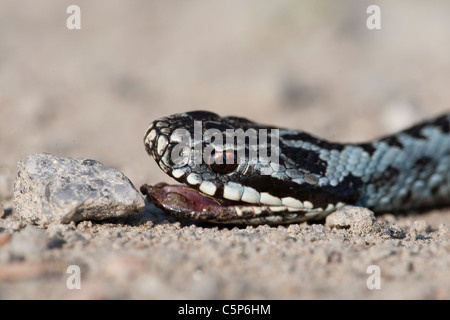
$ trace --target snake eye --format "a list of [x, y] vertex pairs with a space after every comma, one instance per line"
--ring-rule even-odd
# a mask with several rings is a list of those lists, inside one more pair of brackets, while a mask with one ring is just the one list
[[225, 151], [227, 152], [220, 151], [222, 152], [215, 152], [211, 155], [209, 163], [209, 167], [213, 172], [221, 174], [226, 174], [234, 171], [238, 166], [237, 157], [235, 153], [233, 152]]

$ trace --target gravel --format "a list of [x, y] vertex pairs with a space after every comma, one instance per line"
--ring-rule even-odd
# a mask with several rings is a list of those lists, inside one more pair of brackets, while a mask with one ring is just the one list
[[[450, 264], [450, 234], [446, 225], [430, 222], [423, 224], [424, 216], [396, 217], [388, 215], [377, 217], [365, 208], [345, 207], [330, 215], [325, 224], [294, 224], [286, 226], [255, 226], [244, 227], [201, 225], [176, 220], [147, 203], [146, 210], [135, 215], [104, 220], [64, 224], [54, 221], [45, 228], [30, 225], [15, 213], [0, 221], [0, 298], [32, 298], [135, 299], [300, 299], [304, 298], [381, 299], [448, 299], [450, 283], [448, 268]], [[69, 289], [66, 285], [69, 266], [78, 265], [81, 275], [81, 289]], [[380, 269], [380, 289], [369, 289], [367, 284], [373, 265]], [[438, 212], [440, 219], [449, 219], [449, 212]], [[430, 213], [426, 221], [433, 220]]]

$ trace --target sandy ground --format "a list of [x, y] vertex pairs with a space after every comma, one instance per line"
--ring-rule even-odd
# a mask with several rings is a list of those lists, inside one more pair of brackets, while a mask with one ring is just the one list
[[[130, 218], [68, 225], [52, 224], [46, 230], [22, 222], [12, 208], [12, 194], [17, 162], [32, 153], [49, 152], [58, 156], [91, 158], [123, 171], [138, 188], [142, 183], [171, 182], [145, 152], [142, 139], [148, 124], [158, 117], [187, 110], [206, 109], [224, 115], [236, 115], [271, 124], [300, 129], [336, 141], [364, 141], [402, 128], [416, 121], [448, 111], [450, 74], [450, 22], [448, 18], [450, 3], [439, 1], [301, 1], [149, 1], [78, 1], [81, 11], [81, 30], [68, 30], [66, 25], [68, 1], [0, 1], [0, 204], [0, 299], [71, 298], [235, 299], [373, 299], [450, 299], [450, 210], [436, 210], [419, 214], [411, 213], [398, 217], [388, 214], [377, 216], [376, 221], [352, 219], [345, 228], [335, 228], [331, 222], [273, 227], [265, 226], [240, 228], [197, 225], [167, 216], [149, 205], [146, 211]], [[372, 3], [381, 7], [381, 30], [368, 30], [366, 9]], [[72, 265], [79, 266], [81, 274], [81, 289], [69, 289], [67, 268]], [[367, 268], [374, 265], [380, 268], [381, 289], [369, 289], [367, 283], [373, 280]]]

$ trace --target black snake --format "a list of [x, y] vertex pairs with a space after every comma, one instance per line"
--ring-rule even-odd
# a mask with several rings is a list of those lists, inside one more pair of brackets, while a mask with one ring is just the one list
[[[183, 218], [219, 223], [257, 224], [299, 222], [311, 219], [321, 219], [346, 203], [366, 207], [376, 212], [391, 212], [450, 205], [450, 114], [426, 121], [394, 134], [366, 143], [335, 143], [320, 139], [304, 132], [268, 126], [237, 117], [221, 117], [208, 111], [195, 111], [165, 117], [151, 123], [144, 137], [145, 150], [154, 158], [162, 170], [184, 185], [169, 185], [161, 183], [154, 186], [142, 185], [141, 191], [149, 200], [162, 209]], [[249, 134], [239, 142], [236, 133], [238, 129], [246, 133], [257, 133], [266, 132], [265, 140], [258, 136], [260, 145], [272, 151], [267, 153], [266, 161], [248, 161], [255, 148]], [[192, 139], [188, 139], [179, 132], [187, 132]], [[203, 135], [197, 140], [194, 135], [200, 131]], [[205, 157], [202, 153], [208, 148], [209, 154]], [[174, 160], [174, 155], [179, 156], [183, 161]], [[273, 154], [277, 155], [276, 161], [270, 160]], [[234, 132], [231, 141], [226, 139]], [[277, 131], [278, 137], [270, 134]], [[216, 140], [217, 135], [224, 138]], [[237, 157], [244, 154], [245, 158]]]

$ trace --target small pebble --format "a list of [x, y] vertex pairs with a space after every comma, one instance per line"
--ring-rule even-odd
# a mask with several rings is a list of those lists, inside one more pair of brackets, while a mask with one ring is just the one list
[[417, 232], [422, 233], [428, 233], [431, 228], [430, 224], [427, 221], [423, 220], [416, 220], [415, 222], [414, 220], [413, 227], [415, 228]]
[[367, 208], [352, 206], [347, 205], [340, 209], [327, 216], [325, 225], [330, 228], [343, 229], [363, 229], [372, 227], [375, 221], [375, 217], [373, 212]]

